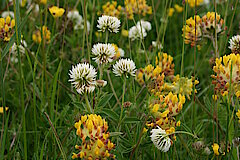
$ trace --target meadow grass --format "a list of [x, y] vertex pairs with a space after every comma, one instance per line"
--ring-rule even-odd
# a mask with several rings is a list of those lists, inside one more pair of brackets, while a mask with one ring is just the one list
[[[0, 14], [5, 11], [13, 11], [15, 22], [14, 31], [8, 41], [0, 40], [0, 100], [3, 112], [0, 116], [1, 133], [0, 142], [0, 159], [71, 159], [74, 153], [81, 151], [74, 148], [76, 144], [80, 145], [84, 141], [77, 133], [76, 123], [86, 114], [95, 114], [99, 115], [108, 122], [109, 139], [115, 145], [111, 152], [118, 159], [239, 159], [239, 148], [231, 142], [239, 136], [239, 122], [236, 114], [239, 108], [239, 97], [237, 93], [240, 89], [239, 80], [235, 83], [232, 78], [236, 75], [234, 65], [231, 60], [229, 74], [228, 95], [223, 95], [216, 90], [211, 75], [216, 75], [212, 67], [216, 65], [216, 58], [231, 54], [228, 43], [232, 36], [239, 34], [240, 28], [240, 9], [238, 0], [216, 1], [211, 1], [207, 4], [198, 5], [196, 0], [193, 7], [187, 1], [165, 0], [161, 1], [157, 0], [146, 1], [152, 12], [145, 15], [136, 13], [130, 19], [123, 1], [115, 1], [122, 6], [122, 11], [118, 19], [122, 22], [118, 33], [113, 33], [109, 31], [101, 32], [97, 27], [99, 18], [105, 11], [102, 5], [112, 1], [102, 0], [63, 0], [47, 1], [46, 5], [37, 0], [23, 6], [24, 0], [1, 0]], [[157, 126], [148, 127], [147, 124], [154, 123], [159, 119], [151, 109], [152, 104], [156, 97], [150, 89], [157, 81], [149, 85], [154, 76], [147, 78], [146, 72], [143, 79], [144, 85], [139, 82], [138, 75], [147, 65], [158, 66], [156, 59], [158, 52], [161, 57], [165, 52], [173, 58], [174, 68], [174, 73], [168, 77], [165, 73], [165, 85], [175, 81], [177, 73], [181, 80], [185, 78], [191, 81], [191, 86], [178, 86], [177, 90], [181, 88], [191, 91], [188, 99], [186, 93], [182, 109], [168, 119], [174, 118], [174, 131], [167, 132], [166, 137], [171, 139], [171, 146], [168, 152], [163, 152], [156, 148], [151, 139], [152, 130]], [[98, 43], [113, 43], [125, 51], [124, 58], [129, 58], [135, 63], [137, 71], [135, 76], [122, 74], [119, 78], [113, 71], [114, 65], [120, 58], [113, 59], [113, 61], [105, 64], [99, 64], [95, 62], [92, 52], [93, 45]], [[214, 19], [219, 14], [224, 21], [219, 34], [216, 26], [209, 37], [201, 35], [201, 40], [195, 45], [186, 44], [184, 38], [188, 34], [181, 29], [187, 25], [187, 20], [194, 15], [203, 17], [209, 12], [214, 12]], [[97, 71], [97, 80], [105, 80], [108, 84], [104, 87], [94, 87], [95, 91], [79, 93], [69, 80], [71, 67], [84, 62], [91, 64]], [[132, 26], [137, 26], [140, 20], [151, 22], [151, 30], [147, 31], [147, 37], [134, 40], [128, 37]], [[78, 10], [82, 18], [82, 26], [78, 29], [73, 29], [77, 24], [66, 15], [73, 10]], [[53, 6], [58, 6], [65, 10], [63, 14], [57, 18], [53, 17], [48, 9]], [[38, 29], [41, 39], [38, 43], [34, 42], [32, 35], [37, 33]], [[193, 42], [197, 41], [197, 24], [194, 29]], [[162, 45], [162, 47], [153, 47], [152, 41]], [[219, 145], [218, 156], [214, 147], [214, 143]], [[48, 39], [47, 32], [42, 26], [46, 26], [51, 35]], [[177, 11], [175, 3], [182, 7], [182, 11]], [[167, 98], [168, 93], [162, 90], [161, 95]], [[165, 120], [164, 113], [165, 109], [161, 109], [160, 114]], [[16, 53], [12, 53], [14, 42], [16, 46]], [[123, 30], [128, 30], [128, 36], [124, 36]], [[21, 53], [20, 45], [24, 46], [24, 53]], [[169, 8], [176, 8], [172, 15]], [[140, 3], [136, 3], [136, 8], [141, 8]], [[219, 96], [216, 100], [212, 97], [215, 95]], [[181, 125], [177, 126], [177, 121], [181, 121]], [[179, 93], [175, 93], [178, 97], [180, 103]], [[143, 27], [140, 22], [141, 33]], [[199, 85], [194, 81], [199, 80]], [[79, 129], [84, 129], [84, 124]], [[40, 7], [36, 10], [36, 4]], [[197, 23], [196, 18], [192, 22]], [[23, 40], [27, 43], [25, 47]], [[215, 21], [215, 26], [219, 23]], [[11, 60], [16, 57], [16, 61]]]

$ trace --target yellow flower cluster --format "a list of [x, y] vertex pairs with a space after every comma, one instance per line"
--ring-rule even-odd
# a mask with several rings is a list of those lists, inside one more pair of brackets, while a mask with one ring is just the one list
[[[164, 85], [164, 89], [167, 91], [173, 92], [175, 94], [181, 94], [185, 96], [187, 96], [188, 99], [190, 99], [190, 95], [191, 95], [193, 91], [192, 87], [193, 89], [193, 84], [197, 85], [199, 82], [198, 80], [194, 80], [193, 76], [191, 79], [185, 77], [181, 77], [178, 75], [177, 74], [174, 78], [172, 83], [165, 83]], [[195, 88], [195, 93], [197, 93], [197, 91]]]
[[196, 3], [196, 7], [197, 6], [201, 5], [204, 1], [205, 0], [187, 0], [188, 3], [191, 8], [194, 8], [195, 6]]
[[0, 18], [0, 39], [2, 39], [4, 41], [9, 41], [13, 34], [13, 29], [15, 26], [15, 21], [13, 18], [12, 20], [10, 16], [5, 17], [7, 18]]
[[183, 30], [183, 35], [185, 43], [186, 44], [191, 44], [191, 46], [195, 46], [197, 42], [201, 40], [202, 32], [200, 27], [201, 25], [201, 20], [200, 16], [197, 15], [196, 17], [195, 15], [193, 19], [192, 17], [187, 20], [186, 21], [186, 25], [183, 27], [182, 32]]
[[[211, 38], [215, 35], [215, 32], [216, 30], [217, 34], [223, 33], [221, 32], [224, 31], [223, 26], [224, 20], [220, 18], [220, 15], [216, 13], [216, 15], [215, 14], [215, 12], [208, 12], [208, 13], [201, 18], [201, 17], [197, 15], [192, 18], [192, 17], [187, 20], [186, 19], [186, 24], [182, 29], [183, 33], [182, 35], [184, 38], [186, 44], [191, 44], [191, 46], [195, 46], [198, 41], [202, 40], [202, 37]], [[215, 16], [216, 16], [216, 26], [215, 23]]]
[[65, 10], [62, 8], [58, 8], [57, 6], [53, 6], [49, 8], [49, 11], [54, 18], [58, 18], [62, 16], [64, 14]]
[[[179, 114], [182, 109], [185, 102], [185, 95], [189, 100], [193, 90], [193, 85], [200, 83], [193, 78], [189, 79], [185, 77], [181, 77], [178, 75], [174, 76], [174, 68], [173, 57], [165, 53], [159, 53], [155, 61], [156, 67], [150, 64], [145, 67], [137, 71], [136, 79], [141, 85], [146, 84], [151, 95], [152, 95], [150, 101], [149, 108], [150, 112], [153, 117], [151, 121], [146, 124], [147, 127], [154, 127], [159, 126], [166, 131], [167, 134], [175, 132], [175, 127], [180, 125], [180, 121], [176, 123], [175, 117]], [[169, 137], [172, 137], [173, 139], [177, 138], [173, 135]]]
[[107, 15], [117, 17], [119, 18], [122, 10], [122, 8], [119, 4], [117, 7], [117, 2], [115, 1], [111, 1], [113, 2], [108, 2], [102, 6], [103, 14], [103, 15]]
[[128, 18], [133, 20], [134, 14], [138, 14], [144, 16], [146, 16], [148, 14], [152, 14], [152, 7], [147, 5], [146, 0], [125, 0], [124, 2], [125, 6], [125, 10]]
[[45, 39], [48, 44], [49, 42], [51, 37], [51, 33], [46, 26], [43, 26], [42, 29], [42, 36], [41, 35], [41, 31], [39, 30], [35, 31], [32, 36], [32, 38], [34, 42], [40, 44], [42, 40], [42, 38], [43, 36], [44, 41]]
[[213, 70], [216, 74], [217, 75], [212, 75], [213, 80], [212, 83], [215, 84], [215, 90], [223, 96], [227, 95], [229, 92], [230, 91], [236, 95], [238, 97], [240, 97], [240, 83], [239, 85], [240, 78], [240, 56], [239, 54], [235, 54], [231, 53], [233, 54], [222, 56], [224, 57], [216, 58], [215, 67], [214, 65]]
[[121, 57], [121, 53], [120, 49], [116, 44], [112, 44], [115, 49], [115, 54], [113, 59], [117, 59]]
[[[155, 61], [156, 67], [155, 67], [150, 64], [148, 65], [144, 68], [139, 69], [137, 73], [136, 79], [139, 83], [139, 84], [143, 85], [144, 83], [145, 82], [149, 84], [148, 86], [151, 92], [151, 89], [157, 87], [156, 85], [161, 86], [163, 86], [158, 84], [159, 83], [161, 83], [164, 79], [165, 76], [171, 77], [174, 73], [174, 68], [173, 57], [169, 55], [166, 53], [158, 53], [158, 56], [156, 56]], [[152, 82], [153, 83], [149, 82], [150, 79]]]
[[222, 20], [219, 14], [214, 12], [208, 12], [207, 14], [203, 16], [201, 20], [202, 32], [206, 35], [210, 36], [215, 35], [215, 30], [217, 33], [217, 34], [221, 33], [223, 31], [223, 27], [222, 29], [224, 22], [223, 18]]
[[77, 129], [76, 133], [81, 139], [81, 145], [77, 145], [76, 144], [75, 149], [79, 150], [79, 153], [73, 153], [72, 158], [72, 159], [81, 158], [90, 160], [111, 158], [115, 159], [115, 155], [111, 154], [110, 151], [116, 146], [109, 140], [108, 126], [107, 122], [99, 115], [93, 114], [89, 114], [91, 115], [87, 115], [81, 116], [81, 119], [77, 122], [75, 124], [75, 128]]

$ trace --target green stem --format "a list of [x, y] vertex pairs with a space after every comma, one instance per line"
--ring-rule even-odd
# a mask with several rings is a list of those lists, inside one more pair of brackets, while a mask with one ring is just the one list
[[121, 124], [123, 113], [124, 100], [125, 92], [126, 81], [126, 77], [124, 76], [123, 88], [122, 99], [121, 112], [120, 116], [119, 125]]
[[87, 109], [89, 113], [93, 113], [93, 110], [88, 99], [88, 96], [86, 91], [84, 94], [85, 100], [87, 107]]
[[108, 37], [109, 33], [110, 32], [106, 31], [105, 43], [106, 45], [108, 41]]
[[[22, 109], [23, 126], [24, 145], [24, 159], [27, 160], [27, 143], [26, 130], [25, 113], [24, 99], [23, 84], [23, 79], [22, 79], [23, 77], [21, 63], [22, 65], [21, 60], [21, 56], [19, 50], [19, 46], [21, 39], [21, 35], [19, 35], [18, 26], [20, 19], [16, 19], [16, 24], [15, 28], [16, 32], [17, 51], [18, 55], [18, 65], [19, 69], [20, 83], [20, 102]], [[14, 7], [14, 13], [15, 17], [19, 17], [17, 15], [16, 6], [17, 8], [16, 4], [16, 3], [17, 2], [13, 1]], [[18, 3], [17, 5], [19, 5]]]

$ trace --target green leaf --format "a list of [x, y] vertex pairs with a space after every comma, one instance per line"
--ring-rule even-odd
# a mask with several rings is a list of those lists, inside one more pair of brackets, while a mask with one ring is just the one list
[[110, 132], [109, 135], [110, 133], [110, 137], [118, 136], [124, 134], [121, 132]]
[[136, 123], [141, 121], [139, 118], [135, 117], [128, 117], [124, 118], [123, 122], [126, 123]]
[[104, 109], [100, 109], [102, 110], [98, 113], [102, 113], [108, 116], [112, 119], [116, 121], [120, 120], [119, 119], [119, 115], [115, 112], [110, 109], [102, 108]]
[[54, 121], [54, 115], [53, 117], [54, 113], [54, 108], [55, 104], [54, 106], [55, 100], [55, 98], [57, 86], [57, 82], [60, 69], [62, 61], [63, 60], [61, 60], [58, 67], [57, 71], [54, 76], [52, 91], [51, 99], [50, 112], [51, 116], [50, 114], [52, 121]]
[[106, 105], [112, 97], [114, 95], [111, 93], [106, 95], [99, 101], [99, 102], [97, 106], [98, 107], [105, 107]]

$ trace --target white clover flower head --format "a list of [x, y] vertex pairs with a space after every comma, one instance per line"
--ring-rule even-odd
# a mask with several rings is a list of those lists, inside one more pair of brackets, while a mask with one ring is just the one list
[[158, 126], [157, 125], [157, 129], [152, 129], [151, 132], [151, 136], [150, 136], [152, 141], [157, 148], [161, 151], [163, 152], [167, 152], [171, 146], [171, 139], [170, 139], [168, 135], [167, 137], [166, 131], [162, 129]]
[[239, 54], [240, 54], [240, 35], [235, 35], [237, 36], [233, 36], [229, 41], [230, 44], [229, 49], [231, 49], [232, 53]]
[[79, 94], [88, 93], [90, 93], [94, 91], [96, 83], [96, 79], [97, 73], [94, 67], [91, 65], [87, 63], [80, 63], [75, 66], [72, 66], [72, 71], [71, 69], [69, 74], [70, 78], [69, 81], [73, 84]]
[[142, 20], [137, 22], [137, 26], [142, 26], [146, 31], [150, 31], [152, 28], [151, 23], [147, 21]]
[[134, 26], [130, 28], [129, 33], [129, 38], [133, 41], [137, 39], [144, 39], [147, 35], [147, 33], [145, 29], [139, 25], [135, 26]]
[[6, 18], [7, 16], [11, 16], [9, 17], [14, 18], [14, 12], [10, 11], [5, 11], [3, 12], [2, 12], [1, 16], [2, 18]]
[[136, 68], [135, 63], [130, 59], [119, 59], [121, 60], [117, 61], [115, 65], [113, 65], [113, 73], [117, 76], [121, 76], [123, 75], [127, 77], [128, 79], [128, 75], [135, 76]]
[[[21, 44], [19, 46], [19, 52], [22, 54], [26, 53], [25, 52], [25, 47], [27, 47], [27, 44], [25, 40], [21, 40]], [[17, 47], [16, 43], [14, 43], [11, 49], [11, 53], [13, 54], [17, 54]]]
[[67, 17], [69, 19], [73, 21], [74, 21], [78, 22], [83, 20], [82, 16], [80, 15], [78, 10], [72, 10], [68, 12]]
[[99, 44], [95, 44], [92, 49], [92, 53], [95, 57], [92, 59], [98, 64], [106, 64], [112, 62], [113, 58], [116, 53], [115, 49], [113, 45], [109, 43], [107, 44], [97, 43]]
[[104, 32], [107, 30], [110, 32], [112, 32], [116, 33], [120, 30], [119, 29], [121, 23], [119, 19], [115, 17], [103, 15], [104, 16], [100, 17], [99, 16], [98, 23], [97, 27], [99, 28], [99, 31]]

